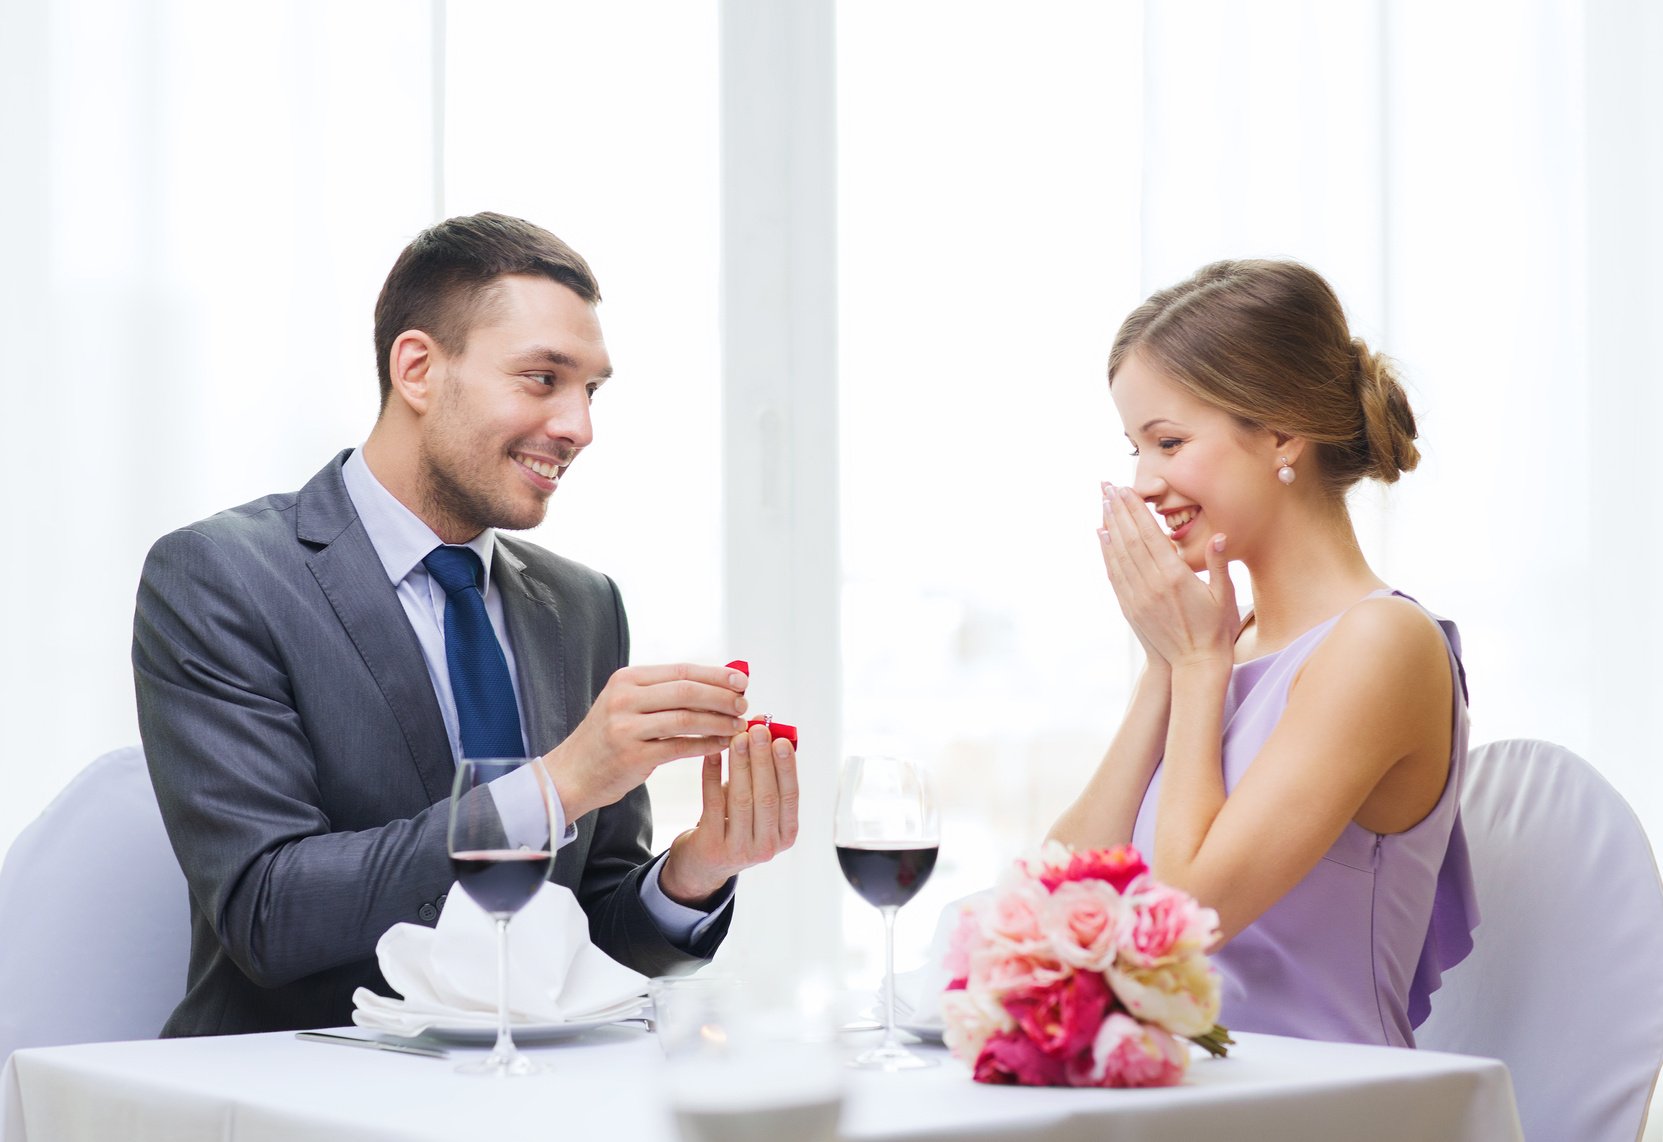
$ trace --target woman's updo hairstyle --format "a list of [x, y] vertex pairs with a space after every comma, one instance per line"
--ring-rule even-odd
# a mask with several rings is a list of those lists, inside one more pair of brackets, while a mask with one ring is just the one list
[[1109, 362], [1109, 382], [1133, 350], [1195, 396], [1232, 414], [1246, 426], [1297, 435], [1312, 441], [1321, 478], [1337, 494], [1368, 476], [1390, 483], [1418, 465], [1415, 418], [1391, 362], [1351, 335], [1341, 304], [1329, 284], [1312, 269], [1292, 261], [1233, 260], [1210, 263], [1186, 281], [1155, 293], [1128, 315], [1116, 336]]

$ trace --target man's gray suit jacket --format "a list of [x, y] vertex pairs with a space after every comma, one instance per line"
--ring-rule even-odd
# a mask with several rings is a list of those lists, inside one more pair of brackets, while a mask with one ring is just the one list
[[[169, 534], [154, 545], [144, 566], [136, 606], [133, 658], [141, 735], [166, 826], [189, 885], [192, 937], [186, 996], [164, 1028], [163, 1035], [223, 1034], [347, 1024], [359, 985], [391, 995], [374, 959], [376, 941], [395, 922], [432, 923], [453, 879], [445, 844], [453, 761], [447, 733], [417, 639], [341, 480], [342, 452], [297, 493], [266, 497]], [[610, 578], [525, 542], [498, 535], [493, 570], [517, 664], [524, 721], [533, 753], [547, 752], [574, 729], [612, 673], [628, 661], [628, 632], [621, 601]], [[686, 968], [697, 959], [669, 944], [640, 901], [640, 879], [650, 859], [651, 808], [644, 788], [577, 821], [578, 837], [559, 852], [550, 878], [573, 889], [589, 918], [593, 941], [612, 956], [649, 976]], [[731, 907], [702, 936], [697, 953], [711, 955], [727, 929]]]

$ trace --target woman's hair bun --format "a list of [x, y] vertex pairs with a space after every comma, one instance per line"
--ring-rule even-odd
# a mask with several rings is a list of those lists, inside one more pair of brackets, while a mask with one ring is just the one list
[[1412, 470], [1418, 465], [1420, 454], [1415, 442], [1418, 436], [1415, 418], [1393, 363], [1387, 356], [1373, 352], [1361, 338], [1352, 338], [1352, 348], [1356, 359], [1358, 396], [1363, 419], [1363, 441], [1366, 445], [1369, 468], [1366, 474], [1387, 483], [1395, 482], [1401, 474]]

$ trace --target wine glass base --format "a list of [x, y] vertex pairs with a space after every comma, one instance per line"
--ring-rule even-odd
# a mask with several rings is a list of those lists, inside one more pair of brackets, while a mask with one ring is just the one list
[[937, 1059], [918, 1055], [899, 1044], [884, 1044], [860, 1052], [848, 1060], [847, 1066], [854, 1069], [894, 1072], [925, 1069], [937, 1067], [940, 1063]]
[[530, 1076], [548, 1072], [550, 1068], [517, 1051], [505, 1056], [494, 1051], [485, 1058], [460, 1064], [455, 1069], [457, 1073], [476, 1075], [500, 1075], [510, 1077]]

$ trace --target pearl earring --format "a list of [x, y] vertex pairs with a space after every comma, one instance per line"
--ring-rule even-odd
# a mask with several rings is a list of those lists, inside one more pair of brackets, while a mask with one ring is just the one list
[[1297, 473], [1290, 465], [1287, 457], [1283, 456], [1278, 458], [1281, 465], [1277, 471], [1277, 478], [1285, 485], [1290, 485], [1294, 483]]

